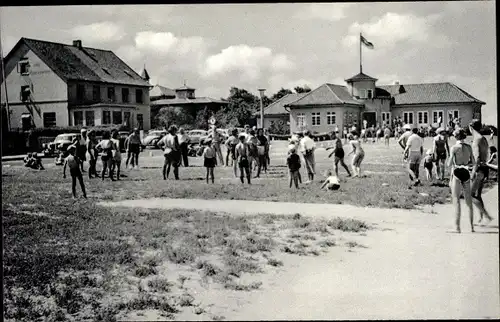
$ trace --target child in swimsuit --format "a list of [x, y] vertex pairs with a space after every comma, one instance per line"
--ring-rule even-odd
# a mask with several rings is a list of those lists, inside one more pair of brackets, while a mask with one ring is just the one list
[[433, 164], [434, 160], [433, 159], [433, 154], [431, 149], [427, 150], [426, 155], [424, 159], [424, 167], [426, 171], [426, 176], [428, 181], [432, 181], [433, 177]]
[[216, 164], [216, 152], [212, 145], [212, 143], [211, 139], [209, 139], [204, 142], [205, 146], [203, 154], [204, 161], [204, 165], [206, 168], [206, 179], [207, 185], [209, 182], [209, 174], [213, 185], [214, 181], [214, 168]]
[[63, 178], [66, 179], [66, 167], [69, 167], [70, 171], [70, 174], [72, 178], [72, 190], [73, 198], [76, 198], [76, 181], [78, 180], [80, 184], [84, 198], [87, 198], [85, 188], [81, 171], [80, 166], [80, 162], [81, 162], [75, 154], [76, 150], [76, 146], [72, 145], [68, 147], [69, 155], [65, 159], [63, 169]]

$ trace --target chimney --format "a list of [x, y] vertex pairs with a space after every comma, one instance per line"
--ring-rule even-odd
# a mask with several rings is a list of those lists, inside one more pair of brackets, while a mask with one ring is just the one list
[[81, 49], [82, 47], [82, 41], [80, 40], [73, 40], [73, 46], [78, 48]]

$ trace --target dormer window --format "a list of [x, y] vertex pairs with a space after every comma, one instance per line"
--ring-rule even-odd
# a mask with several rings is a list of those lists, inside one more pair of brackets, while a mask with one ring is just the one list
[[360, 97], [361, 99], [365, 99], [367, 96], [366, 90], [365, 89], [361, 89], [360, 92]]
[[372, 99], [373, 97], [373, 90], [369, 89], [367, 91], [367, 97], [368, 99]]
[[29, 75], [30, 71], [30, 66], [29, 62], [27, 58], [23, 58], [18, 64], [17, 69], [18, 67], [18, 72], [22, 75]]

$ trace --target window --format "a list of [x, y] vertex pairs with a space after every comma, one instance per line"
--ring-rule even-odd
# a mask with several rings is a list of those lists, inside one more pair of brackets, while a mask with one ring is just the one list
[[75, 111], [73, 112], [74, 120], [74, 126], [83, 125], [83, 111]]
[[383, 112], [381, 113], [382, 119], [382, 123], [388, 123], [390, 122], [391, 114], [390, 112]]
[[366, 91], [365, 89], [361, 89], [359, 93], [360, 94], [360, 98], [366, 98], [367, 94], [366, 95]]
[[85, 118], [86, 126], [94, 126], [95, 124], [95, 122], [94, 111], [86, 111], [85, 114]]
[[122, 102], [127, 103], [129, 102], [129, 89], [127, 88], [123, 88], [122, 91]]
[[101, 86], [95, 85], [93, 87], [93, 100], [96, 101], [100, 101], [101, 98], [100, 87]]
[[449, 113], [451, 115], [451, 119], [454, 120], [460, 118], [459, 111], [460, 110], [450, 110]]
[[121, 125], [122, 123], [122, 112], [120, 111], [113, 111], [112, 115], [113, 117], [113, 124], [117, 125]]
[[443, 111], [433, 111], [432, 114], [432, 122], [439, 125], [439, 124], [444, 122], [443, 115]]
[[131, 114], [130, 112], [124, 112], [124, 125], [128, 126], [129, 127], [131, 126], [130, 122], [130, 118]]
[[327, 112], [327, 125], [332, 125], [336, 123], [336, 116], [335, 112]]
[[82, 84], [77, 84], [77, 100], [80, 101], [85, 100], [85, 86]]
[[31, 94], [31, 90], [29, 85], [23, 85], [25, 86], [21, 86], [20, 99], [20, 100], [24, 102], [25, 101], [29, 100]]
[[30, 71], [30, 65], [28, 60], [26, 59], [28, 58], [25, 58], [19, 62], [18, 65], [18, 72], [22, 75], [29, 75]]
[[428, 124], [428, 112], [426, 111], [419, 111], [417, 114], [418, 120], [418, 124]]
[[138, 126], [139, 129], [143, 129], [143, 114], [137, 114], [137, 118]]
[[141, 103], [142, 105], [143, 101], [143, 93], [141, 89], [136, 89], [136, 103]]
[[413, 124], [413, 112], [404, 112], [403, 115], [403, 120], [404, 124]]
[[369, 89], [368, 91], [367, 89], [367, 97], [368, 99], [372, 99], [373, 97], [373, 90]]
[[112, 102], [116, 101], [115, 100], [115, 91], [114, 87], [108, 87], [107, 91], [108, 93], [107, 92], [108, 100], [110, 100]]
[[300, 128], [305, 126], [305, 117], [304, 113], [297, 113], [296, 125]]
[[312, 115], [312, 126], [319, 126], [320, 124], [320, 113], [318, 112], [313, 112]]
[[56, 113], [54, 112], [47, 112], [43, 113], [43, 126], [46, 127], [55, 127], [56, 125]]
[[111, 124], [111, 112], [109, 111], [103, 111], [102, 114], [102, 123], [103, 125], [110, 124]]

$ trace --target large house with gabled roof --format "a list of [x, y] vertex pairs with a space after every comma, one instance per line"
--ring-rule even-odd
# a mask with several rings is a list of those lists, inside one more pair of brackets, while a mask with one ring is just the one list
[[[5, 68], [10, 125], [12, 129], [27, 130], [34, 127], [49, 127], [115, 125], [124, 125], [131, 128], [136, 127], [147, 131], [150, 127], [149, 90], [151, 86], [146, 78], [142, 77], [111, 51], [84, 47], [81, 40], [75, 40], [72, 45], [25, 38], [21, 38], [5, 58]], [[5, 87], [1, 86], [2, 104], [5, 109]]]
[[342, 128], [356, 126], [360, 129], [366, 123], [367, 127], [381, 125], [391, 125], [394, 119], [399, 118], [403, 123], [418, 127], [435, 127], [448, 125], [449, 121], [458, 119], [462, 125], [468, 124], [472, 119], [481, 119], [481, 106], [486, 104], [452, 83], [399, 84], [376, 86], [377, 79], [362, 73], [345, 80], [348, 86], [329, 84], [324, 84], [301, 97], [284, 105], [285, 109], [289, 110], [290, 126], [290, 132], [295, 132], [307, 129], [317, 133], [324, 133], [336, 130], [342, 133]]

